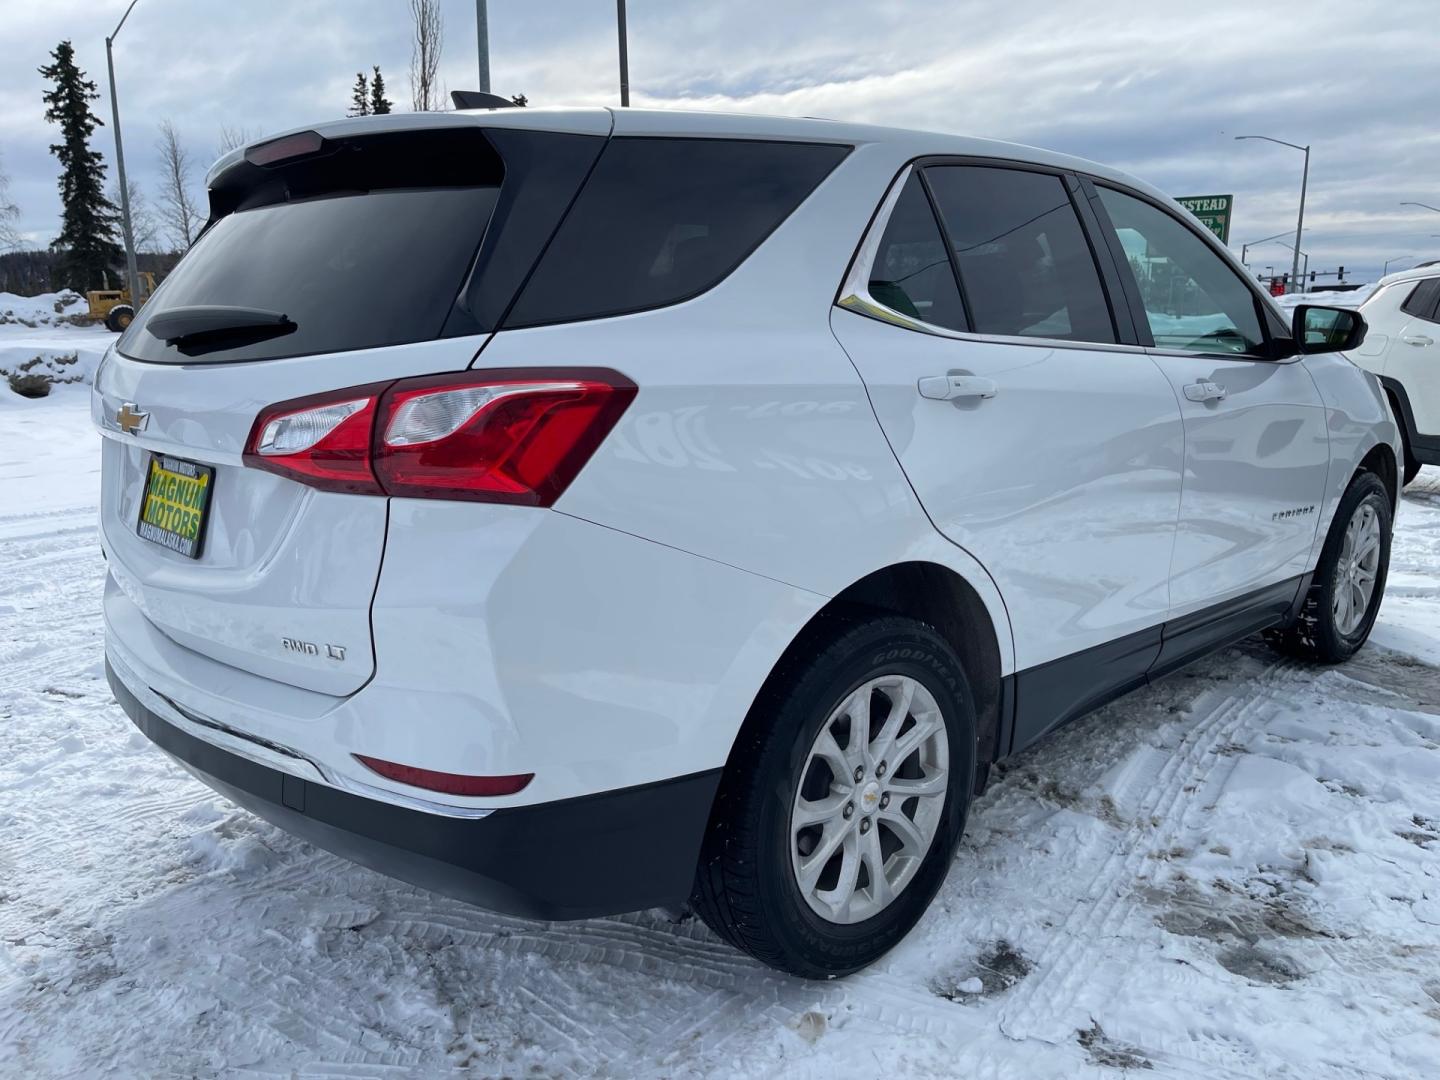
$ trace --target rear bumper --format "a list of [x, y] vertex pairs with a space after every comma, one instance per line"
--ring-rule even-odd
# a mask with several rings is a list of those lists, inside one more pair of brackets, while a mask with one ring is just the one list
[[371, 799], [265, 766], [188, 733], [145, 706], [118, 676], [107, 660], [107, 677], [118, 702], [141, 732], [210, 787], [288, 832], [371, 869], [495, 911], [536, 919], [565, 920], [612, 914], [678, 902], [689, 895], [702, 837], [722, 770], [717, 769], [657, 783], [578, 798], [497, 810], [480, 819], [453, 818]]

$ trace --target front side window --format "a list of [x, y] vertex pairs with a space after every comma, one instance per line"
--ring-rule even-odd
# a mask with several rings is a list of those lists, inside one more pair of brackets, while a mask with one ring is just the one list
[[931, 166], [926, 172], [953, 249], [974, 329], [977, 333], [1108, 343], [1116, 342], [1115, 330], [1096, 264], [1062, 179], [1052, 174], [992, 166]]
[[894, 206], [870, 272], [868, 290], [872, 299], [904, 315], [938, 326], [955, 330], [966, 330], [965, 314], [951, 265], [937, 221], [917, 173], [912, 172]]
[[1255, 296], [1231, 267], [1203, 240], [1174, 217], [1143, 200], [1100, 186], [1099, 195], [1118, 235], [1129, 269], [1134, 276], [1156, 348], [1179, 351], [1228, 355], [1262, 353], [1265, 342]]

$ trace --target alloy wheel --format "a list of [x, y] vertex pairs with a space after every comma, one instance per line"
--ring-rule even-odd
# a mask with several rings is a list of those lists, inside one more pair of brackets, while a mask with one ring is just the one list
[[1342, 636], [1349, 637], [1360, 627], [1370, 606], [1379, 570], [1382, 542], [1380, 520], [1374, 507], [1369, 502], [1362, 502], [1356, 508], [1345, 530], [1335, 574], [1332, 603], [1332, 612], [1336, 629]]
[[934, 696], [917, 679], [897, 673], [870, 679], [847, 695], [832, 711], [820, 729], [806, 759], [790, 817], [791, 864], [796, 883], [810, 908], [830, 923], [856, 924], [883, 911], [911, 883], [939, 829], [949, 785], [949, 749], [946, 723]]

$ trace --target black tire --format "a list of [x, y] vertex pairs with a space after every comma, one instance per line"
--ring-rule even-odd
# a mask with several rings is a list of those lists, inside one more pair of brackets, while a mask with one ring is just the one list
[[[1393, 515], [1389, 492], [1374, 473], [1362, 472], [1355, 477], [1340, 500], [1308, 592], [1298, 617], [1290, 627], [1267, 632], [1267, 639], [1282, 653], [1315, 663], [1332, 664], [1348, 660], [1368, 639], [1382, 601], [1389, 564]], [[1349, 635], [1341, 634], [1334, 615], [1336, 573], [1348, 524], [1358, 508], [1367, 502], [1378, 516], [1380, 532], [1380, 552], [1374, 589], [1362, 620]]]
[[[942, 885], [963, 830], [974, 784], [976, 743], [973, 699], [961, 663], [943, 639], [929, 626], [911, 619], [890, 616], [836, 624], [787, 669], [778, 670], [754, 705], [721, 783], [703, 845], [692, 900], [695, 910], [719, 936], [769, 966], [807, 978], [834, 978], [869, 965], [900, 941], [921, 917]], [[831, 713], [853, 690], [876, 676], [893, 673], [910, 676], [932, 694], [943, 716], [949, 749], [949, 782], [933, 840], [911, 879], [885, 908], [863, 921], [847, 924], [829, 922], [811, 909], [801, 892], [791, 865], [790, 813], [811, 746]]]
[[111, 332], [122, 333], [134, 319], [134, 310], [132, 306], [121, 304], [112, 307], [105, 317], [105, 325]]

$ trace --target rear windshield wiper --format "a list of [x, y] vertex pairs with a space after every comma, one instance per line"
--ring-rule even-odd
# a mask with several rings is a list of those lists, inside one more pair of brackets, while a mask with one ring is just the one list
[[283, 313], [251, 307], [220, 305], [193, 305], [172, 308], [154, 314], [145, 322], [145, 330], [159, 339], [173, 345], [189, 339], [213, 335], [236, 335], [278, 336], [293, 331], [297, 325]]

